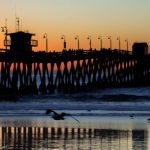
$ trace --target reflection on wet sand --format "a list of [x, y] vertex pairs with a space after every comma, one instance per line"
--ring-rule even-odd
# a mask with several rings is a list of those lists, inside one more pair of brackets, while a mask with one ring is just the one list
[[27, 127], [0, 127], [0, 149], [34, 149], [66, 149], [70, 150], [71, 149], [75, 150], [82, 149], [106, 150], [110, 149], [113, 150], [139, 150], [141, 149], [148, 150], [149, 141], [148, 139], [150, 136], [149, 130], [146, 131], [142, 130], [111, 130], [96, 129], [74, 128], [53, 128]]

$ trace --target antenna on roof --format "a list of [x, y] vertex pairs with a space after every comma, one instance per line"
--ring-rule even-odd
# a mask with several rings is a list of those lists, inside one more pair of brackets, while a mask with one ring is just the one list
[[17, 25], [16, 31], [19, 32], [19, 28], [20, 22], [19, 17], [16, 17], [16, 27]]
[[5, 18], [5, 26], [7, 29], [7, 18]]

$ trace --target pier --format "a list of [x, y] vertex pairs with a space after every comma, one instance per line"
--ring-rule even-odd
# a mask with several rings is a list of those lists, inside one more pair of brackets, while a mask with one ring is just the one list
[[146, 86], [150, 85], [150, 55], [145, 55], [140, 57], [140, 58], [133, 55], [130, 52], [104, 49], [100, 51], [94, 50], [80, 50], [76, 51], [74, 50], [59, 52], [53, 52], [49, 53], [41, 52], [35, 52], [29, 53], [25, 55], [13, 55], [10, 51], [6, 52], [0, 53], [0, 71], [0, 86], [1, 90], [7, 89], [11, 89], [16, 92], [24, 93], [33, 93], [37, 94], [40, 92], [44, 94], [48, 93], [52, 93], [56, 90], [61, 91], [71, 91], [84, 90], [87, 88], [120, 87], [139, 86]]
[[[0, 53], [0, 90], [3, 95], [8, 94], [8, 91], [17, 94], [36, 94], [43, 93], [41, 94], [53, 93], [57, 91], [62, 92], [69, 92], [86, 91], [87, 89], [102, 88], [121, 87], [144, 86], [150, 86], [150, 54], [141, 53], [138, 48], [139, 48], [138, 44], [135, 45], [135, 48], [139, 51], [133, 53], [126, 50], [113, 50], [109, 49], [93, 50], [92, 49], [88, 50], [62, 50], [62, 52], [33, 52], [32, 49], [33, 46], [37, 46], [38, 42], [35, 40], [30, 39], [34, 34], [19, 32], [9, 34], [11, 41], [5, 41], [6, 46], [11, 48], [7, 50], [2, 49]], [[145, 44], [140, 44], [140, 46], [145, 46]]]

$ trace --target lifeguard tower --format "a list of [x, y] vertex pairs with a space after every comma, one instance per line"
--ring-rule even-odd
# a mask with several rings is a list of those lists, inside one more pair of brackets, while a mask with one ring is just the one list
[[10, 48], [10, 52], [19, 53], [17, 54], [23, 53], [27, 53], [32, 52], [32, 47], [38, 46], [38, 41], [36, 40], [32, 40], [32, 36], [36, 35], [34, 34], [29, 33], [25, 32], [19, 31], [18, 32], [10, 33], [6, 35], [10, 36], [10, 40], [8, 40], [4, 42], [5, 44], [3, 45], [11, 47]]

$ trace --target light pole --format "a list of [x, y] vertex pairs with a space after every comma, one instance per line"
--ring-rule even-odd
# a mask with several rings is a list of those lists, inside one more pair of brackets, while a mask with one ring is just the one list
[[62, 34], [61, 39], [64, 40], [63, 46], [63, 50], [66, 50], [66, 39], [64, 34], [63, 36]]
[[7, 36], [8, 32], [6, 24], [4, 27], [1, 27], [2, 31], [2, 32], [6, 33], [4, 34], [5, 36], [4, 44], [6, 47], [6, 51], [7, 49]]
[[77, 34], [75, 37], [75, 40], [77, 40], [78, 46], [78, 51], [80, 47], [79, 46], [79, 36]]
[[100, 50], [102, 50], [102, 40], [101, 36], [98, 36], [98, 38], [100, 42]]
[[119, 46], [119, 50], [121, 50], [121, 46], [120, 37], [117, 37], [118, 42]]
[[128, 50], [128, 39], [125, 40], [125, 41], [127, 45], [127, 52]]
[[90, 35], [86, 38], [89, 40], [90, 50], [92, 49], [91, 44], [91, 36]]
[[112, 40], [110, 35], [108, 38], [110, 41], [110, 51], [112, 48]]
[[48, 38], [47, 33], [44, 33], [43, 38], [45, 38], [46, 42], [46, 52], [48, 52]]

